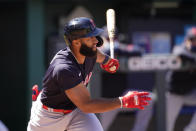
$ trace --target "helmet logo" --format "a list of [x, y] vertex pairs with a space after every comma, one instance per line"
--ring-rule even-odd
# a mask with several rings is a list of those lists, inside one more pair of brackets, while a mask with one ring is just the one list
[[194, 33], [196, 36], [196, 28], [192, 28], [193, 35]]

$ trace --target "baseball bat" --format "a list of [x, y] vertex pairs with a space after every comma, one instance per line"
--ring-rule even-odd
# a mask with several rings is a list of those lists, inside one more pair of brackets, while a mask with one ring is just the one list
[[114, 9], [109, 9], [106, 11], [106, 15], [107, 27], [108, 33], [110, 45], [110, 54], [111, 58], [114, 58], [114, 44], [115, 30], [115, 13]]

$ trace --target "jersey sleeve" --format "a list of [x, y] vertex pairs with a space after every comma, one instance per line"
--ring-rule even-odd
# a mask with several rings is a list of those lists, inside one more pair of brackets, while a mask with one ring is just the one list
[[79, 84], [83, 81], [81, 76], [81, 72], [80, 74], [79, 71], [68, 68], [58, 68], [56, 71], [56, 78], [57, 82], [62, 89], [65, 90], [72, 88]]

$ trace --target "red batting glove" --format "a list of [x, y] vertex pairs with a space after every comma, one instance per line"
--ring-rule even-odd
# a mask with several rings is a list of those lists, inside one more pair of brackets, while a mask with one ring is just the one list
[[121, 108], [137, 108], [143, 110], [145, 105], [146, 107], [149, 103], [147, 102], [151, 100], [151, 98], [146, 95], [149, 95], [149, 93], [147, 92], [130, 91], [125, 95], [125, 96], [121, 97], [119, 97], [119, 98], [121, 102]]
[[35, 101], [36, 101], [39, 94], [40, 93], [38, 89], [38, 85], [34, 85], [32, 88], [32, 92], [33, 90], [32, 95], [32, 100]]
[[110, 73], [114, 73], [118, 70], [119, 66], [119, 61], [116, 59], [108, 59], [110, 60], [106, 63], [108, 64], [100, 64], [101, 68], [105, 70]]

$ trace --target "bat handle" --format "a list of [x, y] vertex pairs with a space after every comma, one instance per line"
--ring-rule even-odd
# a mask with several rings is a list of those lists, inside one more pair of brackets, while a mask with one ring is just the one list
[[110, 39], [110, 57], [113, 58], [114, 58], [114, 43], [113, 39]]

